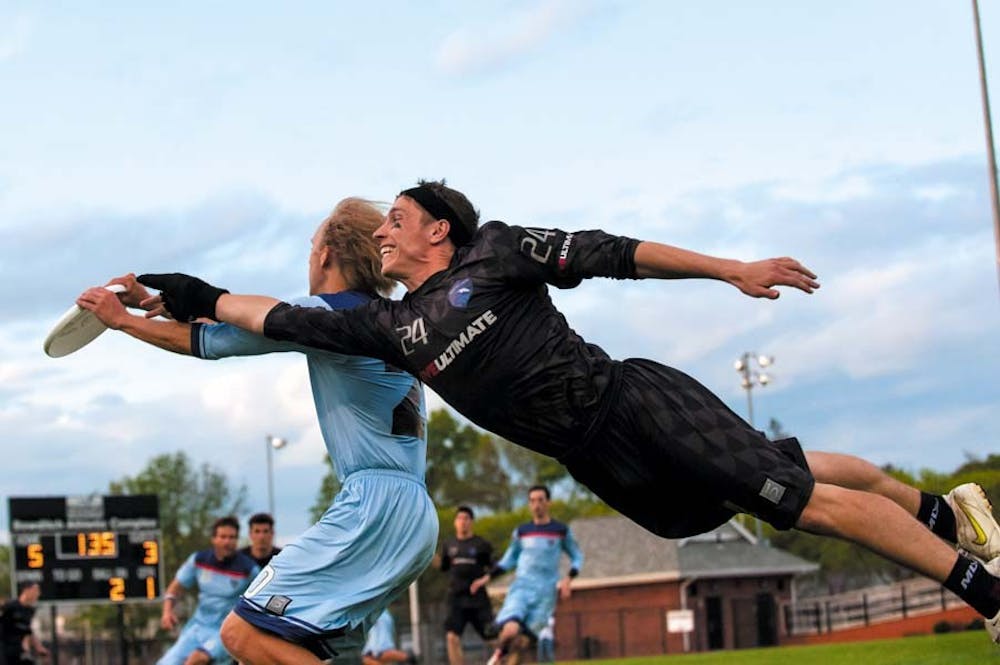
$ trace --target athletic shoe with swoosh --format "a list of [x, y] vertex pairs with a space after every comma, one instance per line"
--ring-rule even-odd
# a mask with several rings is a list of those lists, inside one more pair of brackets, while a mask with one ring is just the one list
[[956, 521], [958, 546], [984, 562], [991, 562], [1000, 556], [1000, 528], [992, 512], [992, 507], [981, 486], [975, 483], [966, 483], [951, 490], [944, 498], [954, 513]]

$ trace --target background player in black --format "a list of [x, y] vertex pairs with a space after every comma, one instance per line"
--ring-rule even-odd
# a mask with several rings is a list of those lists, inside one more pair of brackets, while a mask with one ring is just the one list
[[[344, 313], [298, 308], [264, 296], [235, 296], [185, 275], [147, 275], [139, 280], [162, 291], [164, 306], [182, 321], [206, 315], [271, 337], [334, 351], [379, 357], [418, 375], [454, 408], [477, 424], [523, 446], [558, 458], [574, 477], [628, 517], [660, 536], [679, 537], [706, 531], [739, 512], [753, 513], [780, 529], [794, 528], [853, 541], [942, 583], [984, 615], [993, 640], [1000, 640], [1000, 542], [984, 542], [987, 565], [958, 553], [935, 534], [968, 549], [955, 515], [943, 500], [893, 480], [867, 462], [845, 455], [803, 452], [794, 438], [771, 443], [692, 377], [653, 361], [634, 359], [619, 362], [577, 336], [549, 299], [546, 284], [569, 289], [588, 277], [639, 278], [705, 278], [726, 281], [752, 297], [778, 298], [777, 286], [789, 286], [811, 294], [819, 286], [812, 271], [788, 257], [749, 262], [717, 258], [658, 243], [613, 236], [600, 231], [566, 232], [556, 229], [523, 228], [492, 221], [477, 230], [478, 214], [462, 194], [439, 183], [423, 183], [400, 193], [375, 236], [380, 245], [384, 274], [403, 283], [409, 291], [401, 302], [382, 301]], [[952, 519], [917, 521], [931, 503]], [[996, 524], [988, 509], [982, 516]]]
[[239, 550], [254, 560], [262, 570], [273, 556], [277, 555], [282, 549], [273, 546], [274, 530], [274, 519], [269, 513], [256, 513], [249, 518], [248, 525], [248, 533], [250, 545]]
[[41, 592], [39, 584], [34, 582], [24, 584], [17, 598], [9, 601], [0, 608], [0, 636], [2, 636], [3, 661], [8, 665], [16, 665], [22, 661], [22, 655], [29, 655], [31, 650], [42, 657], [46, 657], [50, 654], [34, 634], [31, 626]]
[[473, 581], [489, 571], [493, 564], [493, 547], [488, 541], [474, 534], [474, 513], [470, 507], [463, 505], [458, 507], [454, 520], [455, 536], [446, 540], [442, 546], [440, 557], [440, 571], [449, 573], [449, 589], [447, 597], [448, 613], [445, 626], [449, 665], [463, 665], [461, 637], [466, 624], [470, 624], [485, 641], [495, 636], [492, 607], [485, 589], [481, 587], [473, 594], [470, 588]]

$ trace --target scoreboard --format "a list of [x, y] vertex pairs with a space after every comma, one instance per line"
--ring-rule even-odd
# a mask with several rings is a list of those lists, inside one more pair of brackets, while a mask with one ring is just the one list
[[154, 600], [160, 597], [162, 572], [158, 501], [156, 495], [107, 496], [90, 495], [67, 497], [37, 497], [9, 498], [13, 580], [16, 586], [30, 581], [40, 583], [43, 601], [133, 602]]

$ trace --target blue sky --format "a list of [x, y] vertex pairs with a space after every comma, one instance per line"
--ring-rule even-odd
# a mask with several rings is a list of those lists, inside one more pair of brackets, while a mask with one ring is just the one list
[[[911, 469], [951, 470], [966, 458], [998, 451], [994, 422], [1000, 396], [1000, 315], [971, 7], [954, 2], [579, 2], [285, 3], [175, 3], [154, 9], [129, 3], [0, 3], [0, 429], [6, 434], [0, 482], [4, 495], [102, 492], [109, 481], [138, 471], [153, 454], [181, 449], [249, 484], [252, 508], [266, 507], [264, 435], [278, 433], [293, 442], [275, 455], [279, 531], [284, 539], [302, 530], [324, 468], [303, 359], [287, 356], [207, 363], [157, 352], [114, 332], [65, 359], [51, 360], [40, 351], [46, 332], [83, 288], [129, 271], [190, 271], [236, 291], [292, 297], [305, 291], [308, 242], [316, 223], [343, 196], [359, 195], [385, 201], [420, 177], [446, 177], [478, 205], [486, 219], [570, 229], [595, 228], [740, 259], [794, 255], [819, 274], [823, 288], [813, 296], [789, 292], [776, 302], [753, 301], [716, 282], [592, 282], [554, 297], [579, 332], [614, 355], [652, 357], [697, 376], [741, 414], [747, 407], [731, 362], [745, 350], [776, 355], [773, 384], [755, 392], [756, 422], [777, 418], [809, 448], [846, 452]], [[991, 90], [1000, 105], [1000, 10], [988, 3], [981, 7]]]

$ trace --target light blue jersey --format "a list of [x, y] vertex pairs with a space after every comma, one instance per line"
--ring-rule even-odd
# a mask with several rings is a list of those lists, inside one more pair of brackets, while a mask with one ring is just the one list
[[[436, 546], [438, 519], [424, 483], [426, 460], [426, 412], [421, 384], [411, 376], [377, 359], [339, 354], [272, 340], [226, 324], [196, 325], [192, 328], [192, 354], [208, 359], [294, 351], [307, 356], [313, 396], [321, 431], [342, 488], [322, 518], [271, 560], [237, 604], [235, 613], [255, 626], [306, 647], [322, 659], [338, 653], [338, 659], [347, 662], [361, 650], [369, 623], [428, 566]], [[299, 306], [347, 309], [368, 303], [370, 297], [353, 291], [298, 299]]]
[[[259, 355], [277, 352], [300, 352], [306, 354], [314, 402], [322, 435], [340, 482], [356, 470], [378, 468], [408, 472], [423, 480], [426, 466], [426, 443], [424, 435], [426, 412], [421, 384], [410, 375], [386, 365], [384, 361], [358, 356], [339, 354], [269, 339], [228, 324], [195, 325], [192, 331], [192, 354], [207, 359]], [[355, 291], [304, 297], [292, 302], [297, 305], [330, 309], [349, 309], [367, 302], [370, 298]]]
[[527, 629], [536, 634], [546, 626], [555, 609], [557, 585], [560, 578], [559, 565], [563, 552], [570, 558], [571, 574], [575, 575], [582, 568], [584, 557], [568, 525], [553, 520], [543, 524], [528, 523], [520, 525], [513, 531], [510, 544], [494, 570], [508, 571], [515, 568], [516, 577], [509, 589], [503, 605], [495, 621], [501, 626], [508, 621], [518, 621]]
[[158, 665], [181, 665], [194, 650], [200, 650], [209, 654], [216, 663], [229, 659], [219, 637], [221, 625], [251, 581], [261, 571], [256, 563], [244, 554], [237, 552], [232, 556], [221, 560], [216, 557], [212, 549], [192, 553], [178, 569], [175, 579], [186, 589], [198, 588], [197, 609], [185, 625], [177, 641], [158, 662]]

